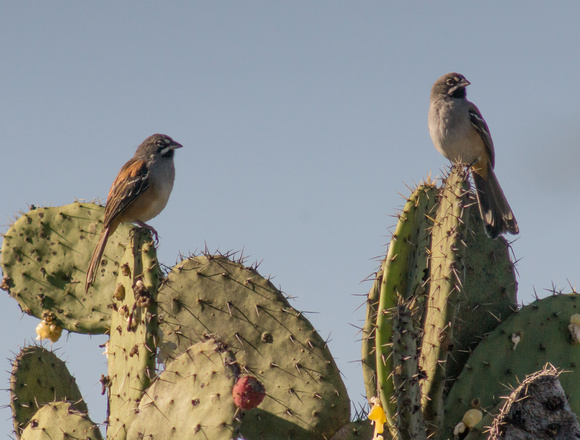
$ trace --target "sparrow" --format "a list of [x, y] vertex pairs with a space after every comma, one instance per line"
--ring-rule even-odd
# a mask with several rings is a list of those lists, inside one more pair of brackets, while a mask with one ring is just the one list
[[487, 124], [476, 105], [466, 99], [466, 87], [471, 84], [463, 75], [456, 73], [448, 73], [439, 78], [431, 88], [428, 124], [430, 135], [436, 149], [453, 163], [468, 164], [471, 168], [477, 202], [487, 235], [493, 239], [504, 233], [519, 234], [518, 224], [494, 172], [495, 160], [494, 145]]
[[157, 238], [157, 233], [153, 228], [145, 223], [159, 214], [165, 207], [172, 191], [175, 177], [174, 158], [175, 150], [183, 147], [168, 136], [161, 134], [154, 134], [143, 141], [136, 151], [133, 157], [122, 167], [112, 185], [108, 194], [102, 231], [87, 270], [85, 289], [85, 294], [94, 282], [108, 239], [122, 222], [129, 222], [151, 230]]

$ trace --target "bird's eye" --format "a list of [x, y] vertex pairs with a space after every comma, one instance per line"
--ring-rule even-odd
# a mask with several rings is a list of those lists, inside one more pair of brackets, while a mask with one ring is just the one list
[[165, 143], [164, 140], [160, 140], [162, 139], [156, 141], [156, 145], [160, 148], [161, 148], [165, 147]]
[[454, 86], [456, 83], [456, 79], [454, 78], [449, 78], [446, 80], [446, 84], [449, 86]]

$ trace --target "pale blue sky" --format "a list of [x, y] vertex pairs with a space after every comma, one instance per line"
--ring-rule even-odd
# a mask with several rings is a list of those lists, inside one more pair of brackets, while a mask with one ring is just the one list
[[[495, 143], [497, 174], [522, 230], [512, 247], [518, 262], [520, 302], [529, 303], [535, 290], [542, 297], [546, 288], [578, 284], [579, 204], [580, 177], [577, 168], [580, 112], [575, 102], [580, 94], [580, 4], [576, 1], [547, 2], [463, 1], [386, 2], [300, 1], [35, 2], [1, 0], [0, 5], [0, 124], [2, 151], [0, 223], [6, 226], [27, 204], [62, 205], [77, 199], [105, 198], [116, 173], [144, 138], [156, 132], [166, 133], [185, 146], [175, 154], [177, 174], [173, 195], [165, 211], [150, 223], [161, 233], [160, 259], [173, 266], [179, 254], [205, 249], [242, 250], [250, 262], [261, 261], [259, 270], [294, 298], [294, 308], [312, 312], [308, 317], [326, 339], [340, 367], [353, 403], [364, 403], [358, 329], [364, 317], [363, 296], [371, 286], [363, 281], [379, 264], [374, 258], [384, 254], [396, 213], [412, 185], [429, 174], [440, 175], [446, 161], [433, 147], [426, 126], [430, 85], [448, 71], [462, 72], [471, 82], [467, 96], [477, 104], [488, 123]], [[98, 380], [107, 368], [98, 346], [105, 338], [71, 335], [54, 344], [77, 378], [96, 423], [104, 421], [106, 403]], [[3, 314], [0, 352], [6, 357], [33, 338], [37, 320], [22, 317], [15, 301], [0, 293]], [[11, 433], [10, 410], [0, 409], [0, 433]], [[7, 388], [8, 373], [1, 373], [0, 388]], [[8, 404], [8, 393], [0, 394], [0, 404]]]

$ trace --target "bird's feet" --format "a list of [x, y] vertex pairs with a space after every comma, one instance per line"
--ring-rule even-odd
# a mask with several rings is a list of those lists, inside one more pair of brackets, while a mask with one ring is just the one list
[[135, 221], [135, 225], [136, 224], [140, 227], [149, 230], [153, 236], [154, 239], [157, 246], [159, 243], [159, 235], [157, 231], [151, 226], [143, 222], [139, 221]]

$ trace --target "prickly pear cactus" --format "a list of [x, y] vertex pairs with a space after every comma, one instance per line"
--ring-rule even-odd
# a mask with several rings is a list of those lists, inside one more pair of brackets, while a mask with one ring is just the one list
[[366, 313], [365, 322], [362, 331], [362, 340], [361, 361], [363, 378], [368, 403], [377, 396], [377, 379], [376, 356], [376, 342], [375, 333], [376, 329], [377, 313], [384, 270], [386, 262], [383, 260], [380, 270], [377, 271], [373, 285], [370, 290], [366, 302]]
[[[580, 383], [578, 369], [580, 362], [580, 347], [572, 343], [569, 327], [571, 316], [580, 312], [580, 295], [576, 294], [565, 295], [561, 294], [544, 298], [524, 307], [500, 325], [477, 346], [450, 392], [445, 403], [445, 411], [444, 438], [452, 438], [453, 429], [466, 411], [471, 408], [471, 402], [476, 398], [483, 411], [492, 411], [501, 401], [502, 396], [508, 394], [509, 387], [515, 388], [525, 376], [541, 370], [547, 362], [566, 372], [559, 376], [560, 381], [569, 398], [570, 405], [575, 414], [580, 414], [580, 393], [575, 392]], [[482, 434], [478, 437], [469, 437], [483, 439], [487, 436]]]
[[[399, 217], [399, 221], [386, 257], [382, 265], [382, 273], [378, 275], [367, 302], [367, 323], [363, 331], [363, 373], [367, 387], [367, 395], [376, 396], [378, 391], [387, 416], [387, 421], [391, 430], [395, 430], [396, 402], [392, 398], [396, 392], [391, 373], [394, 369], [395, 358], [393, 355], [392, 344], [395, 328], [392, 311], [404, 298], [421, 297], [415, 304], [419, 308], [424, 301], [423, 297], [428, 262], [426, 253], [431, 238], [427, 232], [431, 225], [430, 217], [437, 198], [435, 185], [428, 183], [421, 186], [411, 195]], [[368, 377], [376, 373], [378, 385], [372, 391], [372, 380]], [[375, 360], [371, 362], [370, 355], [374, 351]], [[369, 346], [374, 341], [375, 347]], [[382, 365], [376, 369], [374, 365]]]
[[12, 225], [4, 236], [0, 261], [4, 277], [2, 285], [19, 304], [24, 312], [41, 319], [43, 312], [50, 311], [61, 327], [72, 332], [97, 334], [106, 332], [110, 324], [110, 294], [106, 293], [113, 290], [118, 271], [119, 261], [124, 251], [122, 244], [127, 242], [131, 225], [122, 224], [109, 240], [97, 280], [87, 296], [83, 290], [86, 270], [100, 231], [104, 208], [90, 203], [74, 203], [63, 207], [35, 208], [24, 214]]
[[[440, 188], [432, 184], [420, 186], [414, 191], [401, 214], [386, 257], [370, 291], [367, 304], [367, 320], [363, 329], [363, 373], [368, 396], [380, 395], [391, 435], [397, 439], [424, 438], [426, 433], [437, 439], [444, 416], [443, 407], [448, 391], [464, 366], [470, 353], [480, 340], [516, 310], [516, 287], [514, 268], [509, 256], [509, 245], [503, 237], [492, 241], [485, 235], [477, 209], [472, 209], [475, 198], [470, 190], [468, 170], [464, 166], [454, 166]], [[375, 327], [376, 387], [370, 357]]]
[[[373, 428], [370, 424], [368, 420], [357, 420], [346, 425], [341, 428], [330, 440], [370, 440], [373, 436]], [[386, 436], [384, 438], [388, 440]]]
[[155, 374], [155, 363], [157, 343], [156, 338], [159, 330], [157, 319], [157, 293], [161, 275], [156, 258], [156, 254], [149, 231], [140, 229], [135, 232], [122, 260], [118, 282], [113, 294], [114, 298], [111, 325], [111, 332], [107, 350], [108, 354], [108, 375], [107, 380], [109, 400], [108, 439], [123, 440], [136, 413], [138, 405]]
[[163, 333], [162, 353], [169, 358], [175, 358], [192, 344], [202, 340], [209, 335], [215, 335], [234, 350], [242, 373], [256, 376], [266, 388], [266, 397], [259, 407], [247, 412], [242, 422], [241, 433], [246, 440], [266, 438], [271, 439], [313, 439], [328, 438], [349, 421], [350, 403], [338, 369], [325, 343], [305, 317], [289, 305], [286, 299], [278, 289], [255, 270], [221, 256], [200, 256], [183, 261], [170, 272], [159, 292], [160, 326]]
[[458, 377], [470, 354], [484, 336], [494, 330], [499, 324], [507, 319], [518, 309], [517, 300], [517, 284], [514, 265], [510, 258], [510, 248], [506, 239], [502, 237], [492, 240], [482, 233], [483, 229], [481, 218], [477, 209], [469, 209], [468, 229], [464, 238], [465, 244], [465, 252], [463, 258], [462, 288], [463, 294], [460, 298], [459, 307], [454, 324], [453, 341], [446, 364], [446, 391], [450, 389], [454, 381]]
[[48, 403], [35, 413], [31, 421], [21, 434], [21, 440], [71, 439], [96, 440], [103, 440], [98, 427], [93, 423], [84, 412], [80, 411], [70, 402], [58, 402]]
[[446, 376], [445, 371], [441, 366], [446, 363], [449, 350], [453, 343], [453, 326], [462, 292], [463, 261], [466, 250], [463, 241], [466, 234], [469, 202], [469, 192], [468, 175], [464, 169], [459, 168], [449, 175], [441, 192], [437, 213], [432, 231], [430, 259], [430, 277], [427, 308], [425, 314], [424, 331], [421, 348], [420, 368], [425, 372], [426, 377], [422, 384], [422, 406], [426, 417], [434, 426], [438, 426], [442, 413], [443, 394]]
[[59, 359], [54, 353], [40, 346], [30, 346], [22, 349], [13, 361], [10, 385], [10, 405], [12, 409], [15, 433], [19, 438], [23, 429], [31, 420], [38, 409], [50, 402], [69, 400], [76, 411], [87, 413], [87, 407], [77, 386], [75, 380], [70, 374], [64, 362]]
[[191, 346], [174, 360], [170, 362], [145, 394], [140, 402], [127, 436], [128, 440], [139, 440], [145, 438], [174, 439], [190, 439], [218, 440], [237, 439], [240, 425], [240, 421], [236, 418], [237, 411], [232, 394], [232, 389], [239, 374], [239, 369], [234, 355], [225, 344], [212, 339], [205, 342], [200, 342]]

